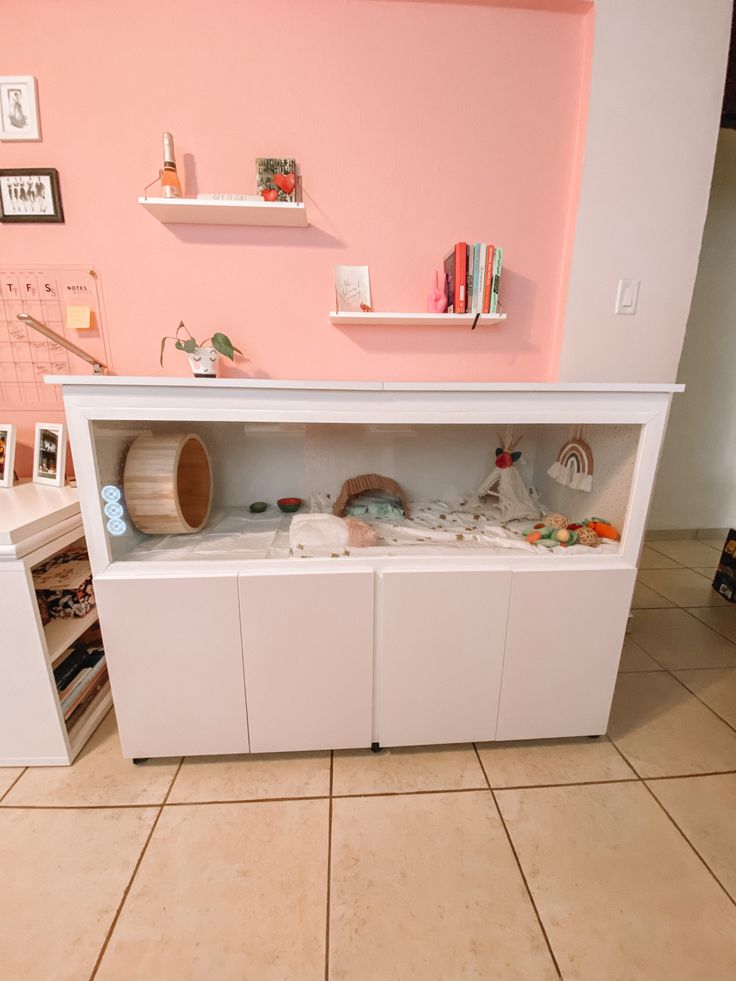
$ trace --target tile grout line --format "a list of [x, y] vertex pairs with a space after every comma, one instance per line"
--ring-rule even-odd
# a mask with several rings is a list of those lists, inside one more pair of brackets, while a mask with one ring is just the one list
[[703, 620], [693, 614], [691, 610], [695, 609], [699, 610], [704, 609], [722, 609], [722, 607], [715, 606], [703, 607], [692, 606], [690, 607], [678, 607], [676, 608], [681, 609], [691, 617], [698, 623], [706, 627], [711, 630], [716, 634], [732, 644], [736, 644], [732, 639], [715, 627]]
[[134, 867], [133, 871], [126, 886], [112, 921], [106, 935], [88, 981], [93, 981], [97, 974], [126, 901], [138, 871], [141, 865], [174, 784], [183, 764], [185, 757], [181, 757], [178, 765], [150, 829]]
[[545, 927], [510, 834], [483, 763], [475, 741], [473, 747], [476, 757], [484, 776], [488, 790], [518, 869], [544, 939], [558, 977], [562, 979], [562, 974]]
[[333, 803], [334, 759], [334, 750], [330, 750], [330, 759], [329, 794], [328, 817], [328, 834], [326, 900], [325, 941], [325, 981], [329, 981], [330, 930], [331, 884], [331, 863], [332, 841]]
[[638, 781], [642, 781], [643, 779], [633, 763], [627, 758], [611, 736], [607, 735], [608, 740], [622, 759], [633, 772]]
[[[736, 900], [729, 892], [711, 867], [695, 846], [688, 836], [669, 812], [662, 801], [657, 796], [648, 784], [648, 781], [658, 781], [676, 779], [683, 779], [672, 776], [667, 776], [646, 778], [642, 778], [638, 773], [632, 763], [629, 762], [614, 741], [609, 737], [612, 744], [622, 757], [632, 768], [639, 778], [639, 782], [645, 787], [647, 791], [670, 822], [687, 844], [703, 865], [711, 876], [720, 887], [732, 904], [736, 905]], [[693, 692], [674, 674], [674, 670], [669, 668], [663, 668], [664, 671], [687, 692], [692, 695], [702, 704], [711, 711], [714, 716], [725, 723], [729, 728], [734, 729], [732, 726]], [[712, 630], [716, 634], [730, 640], [714, 628], [700, 620], [691, 613], [689, 609], [676, 604], [674, 608], [683, 610], [696, 621]], [[692, 774], [687, 776], [687, 778], [720, 775], [718, 770], [714, 773], [702, 774]], [[642, 647], [643, 650], [651, 657], [652, 655]], [[691, 607], [694, 609], [701, 609], [701, 607]], [[654, 657], [655, 663], [660, 663]], [[692, 571], [691, 567], [687, 567]]]
[[0, 802], [2, 802], [5, 798], [15, 786], [21, 778], [30, 767], [26, 766], [21, 769], [21, 771], [6, 789], [4, 793], [0, 797]]
[[[712, 713], [715, 717], [721, 721], [730, 729], [736, 733], [736, 726], [724, 718], [695, 692], [688, 688], [686, 684], [671, 671], [668, 670], [668, 672], [676, 683], [680, 685], [686, 692], [696, 698], [696, 700]], [[689, 669], [692, 670], [701, 670], [699, 669]]]
[[683, 839], [686, 841], [690, 848], [723, 891], [732, 904], [736, 907], [736, 900], [725, 887], [714, 870], [699, 851], [662, 802], [648, 785], [646, 780], [642, 780], [641, 782], [651, 796]]
[[[330, 800], [328, 795], [261, 798], [227, 798], [203, 801], [193, 800], [171, 802], [161, 805], [154, 802], [135, 804], [65, 805], [8, 804], [0, 806], [0, 815], [3, 811], [44, 810], [54, 811], [87, 810], [144, 810], [164, 806], [168, 809], [181, 807], [262, 804]], [[736, 774], [736, 768], [694, 773], [676, 773], [659, 776], [640, 776], [631, 763], [609, 736], [608, 741], [632, 770], [633, 776], [627, 777], [593, 780], [562, 781], [554, 783], [512, 784], [491, 788], [495, 791], [549, 789], [560, 787], [599, 786], [643, 781], [655, 781], [689, 779], [711, 776], [724, 776]], [[438, 787], [426, 790], [369, 792], [333, 795], [332, 800], [414, 796], [441, 794], [467, 794], [490, 789], [486, 784], [473, 787], [460, 788]]]

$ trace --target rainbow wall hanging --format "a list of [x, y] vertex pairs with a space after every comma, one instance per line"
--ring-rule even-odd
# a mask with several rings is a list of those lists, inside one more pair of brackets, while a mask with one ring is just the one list
[[548, 470], [547, 474], [560, 484], [564, 486], [568, 486], [572, 489], [588, 492], [592, 491], [593, 459], [592, 450], [579, 434], [564, 443], [559, 452], [557, 459]]

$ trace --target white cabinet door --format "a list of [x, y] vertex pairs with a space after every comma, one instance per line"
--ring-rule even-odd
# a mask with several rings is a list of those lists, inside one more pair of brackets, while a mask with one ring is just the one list
[[503, 571], [423, 572], [386, 571], [380, 575], [378, 606], [381, 625], [376, 664], [378, 697], [377, 735], [382, 745], [418, 745], [494, 739], [512, 573]]
[[123, 753], [129, 757], [150, 757], [239, 753], [248, 751], [247, 727], [236, 575], [222, 575], [191, 578], [96, 578], [95, 587]]
[[498, 740], [545, 738], [603, 734], [606, 730], [635, 578], [635, 569], [592, 571], [535, 571], [514, 573], [497, 733]]
[[239, 580], [246, 685], [251, 752], [264, 752], [367, 747], [371, 744], [373, 617], [373, 573], [367, 570], [330, 573], [317, 572], [240, 575]]

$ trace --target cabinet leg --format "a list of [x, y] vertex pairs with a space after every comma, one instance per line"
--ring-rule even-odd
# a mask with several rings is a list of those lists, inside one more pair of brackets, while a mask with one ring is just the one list
[[132, 761], [134, 765], [140, 765], [148, 761], [149, 758], [133, 758]]
[[371, 750], [375, 753], [379, 753], [381, 750], [380, 743], [378, 742], [373, 742], [371, 745]]
[[595, 739], [596, 740], [601, 738], [600, 734], [595, 734], [597, 735], [591, 735], [587, 738], [591, 739]]

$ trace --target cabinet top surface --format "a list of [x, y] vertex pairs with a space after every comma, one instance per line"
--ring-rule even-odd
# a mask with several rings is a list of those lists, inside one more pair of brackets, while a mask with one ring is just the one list
[[80, 509], [77, 489], [69, 486], [59, 487], [45, 486], [28, 481], [19, 483], [10, 488], [0, 488], [0, 545], [10, 545], [17, 544], [30, 536], [54, 527], [58, 523], [79, 513]]
[[493, 392], [546, 393], [563, 392], [644, 393], [671, 393], [684, 391], [684, 385], [655, 383], [565, 382], [559, 383], [527, 382], [417, 382], [347, 381], [294, 380], [235, 378], [204, 379], [191, 377], [151, 376], [67, 376], [45, 376], [46, 384], [60, 384], [66, 388], [85, 387], [195, 388], [200, 390], [227, 389], [256, 390], [270, 389], [378, 392]]

